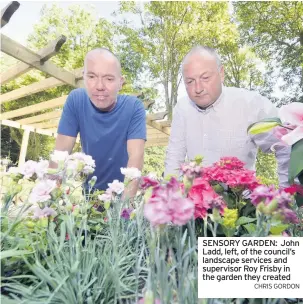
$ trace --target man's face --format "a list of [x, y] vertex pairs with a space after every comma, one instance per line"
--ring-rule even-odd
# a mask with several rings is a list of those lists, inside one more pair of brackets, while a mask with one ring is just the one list
[[101, 109], [106, 109], [111, 107], [116, 101], [118, 93], [121, 88], [124, 81], [117, 61], [114, 57], [109, 54], [105, 53], [93, 53], [87, 55], [85, 63], [84, 76], [84, 83], [89, 97], [92, 102], [97, 108]]
[[218, 99], [222, 92], [222, 85], [224, 78], [224, 72], [223, 67], [219, 69], [215, 58], [208, 54], [198, 54], [193, 54], [184, 62], [183, 67], [183, 76], [186, 89], [189, 98], [199, 106], [203, 107], [207, 107], [213, 103]]

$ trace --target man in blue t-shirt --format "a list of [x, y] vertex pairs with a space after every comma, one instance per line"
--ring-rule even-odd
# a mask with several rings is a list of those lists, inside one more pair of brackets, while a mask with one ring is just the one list
[[[80, 88], [72, 91], [69, 95], [64, 106], [63, 111], [58, 128], [58, 135], [56, 141], [56, 150], [72, 152], [76, 139], [78, 133], [80, 132], [81, 143], [83, 152], [92, 156], [96, 164], [96, 169], [94, 173], [97, 177], [95, 188], [102, 190], [108, 189], [108, 184], [115, 179], [123, 181], [124, 176], [121, 174], [120, 167], [135, 167], [142, 171], [144, 155], [144, 146], [146, 138], [146, 116], [143, 104], [140, 100], [133, 96], [121, 95], [117, 95], [124, 82], [124, 79], [121, 73], [121, 66], [117, 57], [107, 49], [100, 48], [88, 52], [85, 58], [83, 78], [84, 78], [85, 89]], [[134, 196], [137, 190], [138, 181], [133, 181], [125, 192], [130, 197]]]

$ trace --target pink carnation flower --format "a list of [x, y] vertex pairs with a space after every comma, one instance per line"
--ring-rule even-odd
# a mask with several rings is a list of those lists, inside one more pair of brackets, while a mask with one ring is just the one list
[[140, 187], [142, 190], [145, 190], [150, 187], [154, 187], [158, 185], [160, 183], [157, 180], [148, 176], [144, 176], [141, 178], [141, 182]]
[[213, 208], [218, 208], [223, 215], [226, 205], [223, 199], [217, 194], [206, 180], [202, 178], [196, 178], [194, 181], [192, 186], [188, 194], [188, 198], [192, 200], [195, 205], [195, 212], [194, 214], [195, 218], [204, 218], [207, 214], [207, 210]]
[[56, 188], [56, 181], [54, 180], [45, 180], [41, 181], [37, 184], [35, 186], [32, 190], [32, 191], [29, 197], [29, 201], [33, 203], [44, 202], [50, 199], [51, 197], [50, 193]]
[[33, 213], [33, 218], [36, 219], [47, 217], [55, 217], [57, 214], [57, 212], [51, 208], [49, 207], [45, 207], [44, 209], [40, 209], [38, 206], [33, 209], [34, 215]]
[[109, 187], [107, 192], [112, 193], [121, 194], [124, 190], [124, 185], [123, 183], [118, 181], [119, 180], [114, 180], [113, 182], [108, 184]]
[[176, 225], [183, 225], [187, 223], [192, 217], [194, 213], [194, 203], [190, 200], [182, 197], [179, 184], [177, 180], [173, 176], [170, 180], [165, 186], [159, 185], [153, 188], [152, 195], [144, 207], [144, 214], [146, 218], [150, 221], [153, 226], [162, 224], [166, 224], [171, 222]]
[[36, 164], [35, 172], [38, 178], [41, 179], [43, 178], [44, 174], [46, 174], [48, 170], [49, 166], [49, 162], [46, 160], [42, 160]]
[[30, 160], [21, 165], [20, 170], [19, 172], [25, 176], [23, 177], [27, 179], [32, 177], [36, 172], [36, 170], [37, 162]]

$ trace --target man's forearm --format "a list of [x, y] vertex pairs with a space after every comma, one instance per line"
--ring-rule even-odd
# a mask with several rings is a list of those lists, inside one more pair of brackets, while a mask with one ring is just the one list
[[[124, 192], [124, 197], [132, 199], [131, 198], [135, 197], [136, 194], [138, 190], [139, 184], [139, 180], [137, 179], [133, 179], [135, 180], [130, 181], [126, 188]], [[132, 168], [136, 168], [141, 171], [142, 171], [144, 159], [144, 156], [139, 156], [141, 157], [136, 156], [138, 157], [130, 157], [127, 166], [129, 168], [134, 167]]]

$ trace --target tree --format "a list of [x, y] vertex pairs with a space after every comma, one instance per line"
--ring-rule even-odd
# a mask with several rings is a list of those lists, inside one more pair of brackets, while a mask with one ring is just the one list
[[269, 1], [264, 1], [260, 2], [252, 1], [247, 2], [233, 2], [239, 26], [241, 35], [243, 41], [250, 44], [257, 54], [267, 62], [268, 68], [274, 69], [280, 73], [285, 83], [280, 86], [283, 91], [287, 91], [287, 96], [280, 103], [285, 103], [295, 101], [299, 101], [303, 102], [303, 5], [302, 1], [287, 2]]
[[129, 50], [133, 50], [136, 53], [140, 52], [146, 69], [150, 72], [152, 79], [163, 85], [165, 97], [165, 105], [170, 114], [177, 101], [177, 94], [179, 85], [181, 80], [180, 65], [183, 58], [190, 48], [198, 44], [208, 45], [214, 47], [220, 47], [223, 43], [234, 39], [236, 27], [230, 20], [228, 9], [228, 3], [202, 2], [167, 2], [153, 1], [143, 4], [137, 4], [134, 2], [121, 2], [119, 11], [115, 14], [123, 16], [124, 13], [132, 14], [141, 20], [140, 28], [128, 20], [135, 19], [128, 17], [119, 24], [117, 26], [122, 37], [121, 43], [127, 45]]
[[46, 4], [41, 11], [41, 18], [38, 24], [34, 28], [34, 33], [29, 36], [28, 41], [31, 48], [36, 49], [43, 48], [47, 43], [60, 35], [64, 35], [67, 39], [60, 50], [58, 54], [51, 59], [56, 64], [69, 70], [75, 69], [83, 66], [84, 58], [87, 52], [95, 48], [103, 47], [108, 49], [115, 53], [120, 59], [122, 67], [122, 72], [126, 77], [126, 83], [123, 88], [123, 93], [133, 93], [135, 89], [133, 83], [137, 78], [142, 68], [139, 59], [141, 53], [126, 51], [127, 45], [116, 44], [116, 30], [112, 23], [102, 18], [96, 18], [93, 6], [89, 6], [71, 5], [66, 12], [54, 4], [49, 7]]
[[164, 164], [166, 147], [158, 147], [154, 146], [156, 147], [149, 147], [145, 149], [144, 164], [142, 175], [146, 175], [151, 172], [157, 173], [157, 177], [161, 177], [164, 171]]

